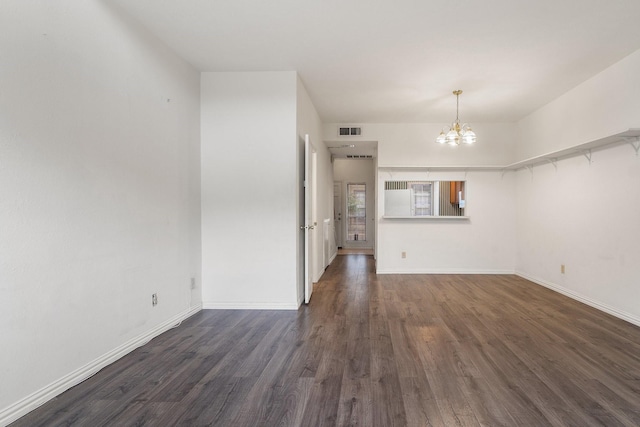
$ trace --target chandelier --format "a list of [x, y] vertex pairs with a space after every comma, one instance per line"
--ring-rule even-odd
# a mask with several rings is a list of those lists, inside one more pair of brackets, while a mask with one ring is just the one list
[[454, 145], [459, 145], [460, 143], [469, 144], [476, 142], [476, 136], [469, 125], [465, 123], [461, 125], [458, 117], [459, 103], [459, 96], [462, 92], [462, 90], [454, 90], [453, 93], [456, 97], [456, 120], [449, 126], [445, 126], [441, 131], [439, 135], [436, 139], [436, 143]]

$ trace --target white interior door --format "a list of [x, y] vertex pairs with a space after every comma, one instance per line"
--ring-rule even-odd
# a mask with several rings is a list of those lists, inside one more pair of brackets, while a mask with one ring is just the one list
[[305, 204], [304, 214], [305, 224], [301, 227], [304, 231], [304, 300], [305, 304], [309, 303], [313, 289], [312, 271], [313, 241], [314, 231], [317, 225], [314, 220], [313, 210], [314, 206], [313, 200], [314, 194], [314, 181], [313, 158], [315, 151], [310, 141], [309, 134], [305, 135], [304, 172], [304, 206]]

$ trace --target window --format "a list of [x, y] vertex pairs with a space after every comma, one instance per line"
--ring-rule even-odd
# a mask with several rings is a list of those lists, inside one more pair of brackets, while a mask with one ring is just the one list
[[411, 204], [411, 212], [412, 216], [423, 216], [432, 215], [432, 182], [408, 182], [408, 186], [410, 190]]

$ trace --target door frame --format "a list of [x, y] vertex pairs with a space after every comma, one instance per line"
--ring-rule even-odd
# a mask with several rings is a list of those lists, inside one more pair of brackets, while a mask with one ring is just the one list
[[312, 143], [308, 134], [305, 134], [304, 149], [304, 180], [303, 184], [304, 198], [304, 223], [300, 227], [304, 234], [304, 259], [303, 268], [304, 296], [303, 300], [305, 304], [309, 304], [313, 291], [313, 270], [315, 255], [315, 240], [317, 226], [317, 222], [315, 218], [316, 174], [316, 150]]
[[[370, 188], [370, 184], [365, 181], [346, 181], [343, 185], [343, 191], [344, 195], [343, 200], [343, 208], [344, 212], [343, 217], [345, 220], [343, 226], [343, 248], [348, 249], [352, 248], [353, 249], [362, 248], [373, 249], [375, 242], [375, 236], [370, 228], [374, 225], [369, 223], [372, 214], [369, 207], [370, 203], [369, 199], [371, 196], [374, 189]], [[348, 185], [365, 185], [365, 240], [348, 240]]]
[[[341, 181], [334, 181], [334, 225], [335, 235], [336, 249], [344, 247], [344, 232], [343, 228], [344, 220], [344, 211], [343, 182]], [[339, 193], [336, 196], [336, 187]]]

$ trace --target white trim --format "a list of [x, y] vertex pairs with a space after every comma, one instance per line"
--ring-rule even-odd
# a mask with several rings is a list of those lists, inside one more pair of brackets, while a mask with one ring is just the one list
[[329, 261], [329, 265], [331, 265], [331, 264], [336, 258], [338, 253], [337, 252], [336, 250], [332, 256], [331, 256]]
[[136, 349], [144, 345], [154, 338], [165, 332], [203, 309], [201, 305], [196, 305], [146, 332], [101, 356], [80, 368], [59, 379], [0, 411], [0, 425], [5, 426], [17, 420], [50, 400], [94, 375], [102, 369]]
[[275, 303], [253, 302], [211, 302], [203, 301], [203, 309], [217, 309], [240, 310], [296, 310], [300, 307], [294, 303]]
[[530, 276], [522, 272], [516, 271], [515, 274], [534, 283], [562, 294], [570, 298], [583, 303], [589, 306], [609, 314], [615, 317], [633, 324], [640, 327], [640, 318], [589, 298], [559, 285], [536, 277]]
[[414, 270], [390, 269], [378, 269], [375, 273], [380, 275], [387, 274], [454, 274], [477, 274], [482, 275], [489, 274], [504, 275], [515, 274], [514, 270], [478, 270], [456, 269], [418, 269]]
[[398, 219], [403, 220], [407, 219], [414, 220], [469, 220], [471, 216], [453, 216], [435, 215], [413, 216], [389, 216], [383, 215], [382, 218], [384, 219], [391, 220]]
[[388, 165], [378, 166], [379, 171], [387, 172], [395, 170], [418, 171], [420, 172], [425, 171], [493, 171], [505, 169], [508, 166], [502, 165], [433, 165], [423, 166], [401, 165], [394, 166]]

